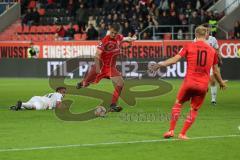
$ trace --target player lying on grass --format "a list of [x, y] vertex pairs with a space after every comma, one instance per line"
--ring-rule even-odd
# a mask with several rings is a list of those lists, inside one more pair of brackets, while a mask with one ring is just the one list
[[122, 42], [126, 41], [127, 42], [131, 42], [137, 39], [136, 36], [130, 37], [123, 37], [123, 35], [119, 34], [118, 35], [119, 29], [119, 25], [115, 24], [113, 24], [110, 29], [110, 34], [105, 36], [99, 43], [97, 47], [97, 49], [95, 57], [95, 64], [91, 66], [90, 70], [88, 72], [80, 83], [76, 84], [78, 89], [89, 86], [92, 83], [97, 83], [102, 79], [104, 78], [111, 79], [114, 85], [115, 89], [113, 93], [112, 99], [109, 111], [114, 112], [119, 112], [123, 109], [119, 106], [117, 106], [117, 102], [122, 90], [123, 86], [124, 86], [124, 82], [120, 72], [117, 70], [116, 65], [116, 61], [117, 57], [120, 53], [121, 46]]
[[174, 64], [182, 58], [185, 57], [187, 64], [187, 73], [179, 91], [177, 97], [176, 101], [172, 109], [172, 112], [169, 131], [164, 134], [164, 138], [169, 138], [174, 136], [174, 130], [178, 119], [180, 115], [181, 110], [183, 103], [187, 101], [191, 101], [191, 109], [189, 114], [187, 117], [183, 127], [178, 137], [181, 139], [189, 139], [186, 135], [187, 130], [189, 129], [194, 122], [197, 116], [199, 110], [203, 102], [208, 89], [208, 86], [210, 78], [210, 70], [212, 66], [213, 72], [215, 77], [219, 84], [221, 89], [225, 89], [226, 87], [225, 81], [222, 80], [221, 75], [218, 69], [218, 56], [216, 52], [212, 47], [207, 44], [206, 39], [207, 34], [208, 30], [204, 26], [200, 26], [195, 29], [196, 42], [187, 45], [180, 50], [179, 54], [165, 61], [160, 64], [153, 64], [150, 68], [150, 72], [154, 72], [162, 67], [166, 67], [172, 64]]
[[13, 106], [9, 108], [12, 110], [19, 110], [23, 109], [34, 110], [42, 110], [53, 109], [61, 106], [62, 99], [64, 98], [66, 92], [66, 88], [64, 87], [58, 87], [56, 90], [56, 92], [47, 94], [43, 96], [36, 96], [32, 97], [29, 101], [25, 102], [18, 101], [16, 105], [17, 106]]

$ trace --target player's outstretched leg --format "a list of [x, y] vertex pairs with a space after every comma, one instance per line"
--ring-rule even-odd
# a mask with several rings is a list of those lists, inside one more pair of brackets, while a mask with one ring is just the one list
[[182, 108], [182, 104], [178, 103], [175, 103], [172, 109], [171, 118], [169, 131], [164, 134], [164, 138], [169, 138], [174, 137], [174, 130], [176, 126], [176, 124], [180, 116], [181, 108]]
[[9, 109], [12, 110], [16, 110], [16, 106], [10, 106]]
[[210, 86], [211, 90], [211, 103], [214, 105], [216, 105], [217, 89], [217, 86], [215, 80], [216, 79], [212, 76], [211, 75], [211, 79], [210, 83], [211, 87]]
[[76, 88], [78, 89], [86, 87], [90, 85], [91, 82], [92, 84], [95, 80], [97, 75], [96, 70], [96, 66], [94, 65], [92, 65], [91, 69], [88, 71], [84, 78], [81, 82], [77, 83]]
[[30, 110], [36, 109], [36, 108], [34, 104], [30, 102], [24, 102], [26, 103], [22, 103], [22, 108]]
[[11, 106], [10, 109], [11, 110], [16, 110], [17, 111], [23, 109], [35, 109], [35, 106], [30, 102], [25, 102], [25, 103], [19, 100], [16, 104], [15, 106]]
[[124, 85], [124, 84], [123, 80], [121, 76], [115, 76], [117, 77], [113, 77], [111, 78], [113, 82], [115, 88], [113, 94], [112, 98], [112, 102], [110, 106], [110, 112], [120, 112], [122, 109], [123, 108], [119, 106], [118, 107], [117, 102], [121, 94], [122, 89]]
[[10, 108], [8, 109], [17, 111], [21, 109], [22, 103], [21, 101], [17, 101], [16, 105], [10, 107]]
[[22, 101], [18, 101], [16, 105], [16, 111], [21, 109], [22, 105]]
[[198, 111], [197, 109], [193, 109], [193, 107], [190, 111], [190, 112], [187, 117], [185, 121], [184, 125], [178, 137], [179, 138], [184, 140], [188, 139], [188, 136], [187, 138], [186, 133], [191, 126], [194, 122], [197, 116], [198, 112]]

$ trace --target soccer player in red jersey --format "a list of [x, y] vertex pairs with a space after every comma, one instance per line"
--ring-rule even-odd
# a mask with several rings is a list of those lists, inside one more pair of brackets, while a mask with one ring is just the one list
[[117, 57], [120, 53], [121, 45], [123, 41], [130, 42], [136, 40], [136, 36], [130, 37], [123, 37], [123, 35], [119, 34], [118, 35], [119, 29], [119, 25], [115, 24], [113, 24], [110, 29], [110, 33], [103, 38], [99, 43], [97, 47], [97, 49], [94, 61], [95, 61], [95, 64], [91, 66], [91, 68], [81, 82], [77, 84], [77, 88], [87, 87], [88, 86], [92, 83], [97, 83], [102, 79], [104, 78], [111, 79], [114, 85], [115, 89], [112, 97], [112, 101], [110, 107], [110, 111], [113, 112], [119, 112], [123, 109], [121, 107], [117, 105], [117, 102], [122, 90], [123, 86], [124, 86], [124, 82], [120, 72], [117, 70], [116, 65], [116, 61]]
[[160, 64], [155, 64], [150, 67], [150, 71], [154, 72], [158, 70], [159, 68], [168, 66], [174, 64], [178, 61], [183, 57], [185, 57], [187, 62], [187, 73], [180, 89], [178, 93], [176, 101], [172, 109], [172, 112], [169, 131], [164, 134], [164, 138], [170, 138], [174, 136], [174, 131], [178, 117], [179, 119], [181, 109], [184, 102], [189, 101], [191, 102], [191, 109], [189, 114], [187, 117], [183, 127], [178, 137], [181, 139], [189, 139], [186, 135], [187, 130], [189, 129], [194, 122], [197, 116], [199, 110], [203, 102], [208, 89], [208, 86], [210, 78], [210, 70], [213, 66], [213, 72], [215, 77], [219, 84], [221, 89], [226, 89], [226, 82], [222, 80], [221, 75], [218, 69], [218, 56], [213, 48], [207, 44], [206, 39], [207, 32], [207, 28], [203, 27], [204, 26], [200, 26], [195, 29], [196, 40], [197, 41], [187, 45], [180, 50], [179, 54], [165, 61]]

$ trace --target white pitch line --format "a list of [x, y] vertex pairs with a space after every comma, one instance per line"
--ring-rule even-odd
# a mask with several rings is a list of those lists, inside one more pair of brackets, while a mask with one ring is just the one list
[[[22, 148], [14, 148], [0, 149], [0, 152], [6, 152], [21, 151], [25, 151], [40, 150], [55, 149], [62, 148], [66, 148], [83, 147], [99, 146], [108, 145], [126, 144], [147, 143], [160, 142], [169, 142], [174, 141], [178, 141], [181, 139], [158, 139], [154, 140], [145, 140], [135, 141], [117, 142], [110, 142], [102, 143], [84, 144], [73, 144], [67, 145], [49, 146], [36, 147]], [[227, 138], [236, 137], [240, 137], [240, 135], [224, 135], [222, 136], [212, 136], [198, 137], [188, 138], [190, 139], [186, 141], [193, 140], [210, 139]]]

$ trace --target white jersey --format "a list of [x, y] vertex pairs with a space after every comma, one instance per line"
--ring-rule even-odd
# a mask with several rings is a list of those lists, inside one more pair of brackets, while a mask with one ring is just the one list
[[219, 47], [218, 42], [215, 37], [211, 36], [209, 36], [209, 38], [207, 40], [208, 44], [214, 48], [214, 49], [218, 49]]
[[42, 98], [44, 102], [45, 103], [47, 104], [49, 109], [52, 109], [56, 107], [56, 103], [59, 102], [61, 102], [63, 98], [63, 95], [62, 94], [58, 92], [53, 92], [55, 93], [50, 93], [42, 97]]
[[[211, 36], [209, 36], [208, 40], [207, 38], [207, 43], [215, 49], [218, 49], [219, 47], [218, 42], [215, 37]], [[213, 74], [213, 70], [211, 67], [210, 73], [211, 77]]]
[[[216, 38], [212, 36], [209, 36], [207, 40], [206, 41], [209, 45], [215, 49], [218, 49], [219, 47], [218, 42]], [[195, 43], [196, 39], [196, 37], [194, 40]]]
[[35, 96], [30, 99], [30, 100], [25, 103], [22, 104], [24, 108], [30, 109], [43, 110], [52, 109], [56, 107], [56, 103], [59, 102], [61, 102], [63, 98], [63, 95], [60, 93], [56, 92], [54, 93], [50, 93], [44, 96]]

